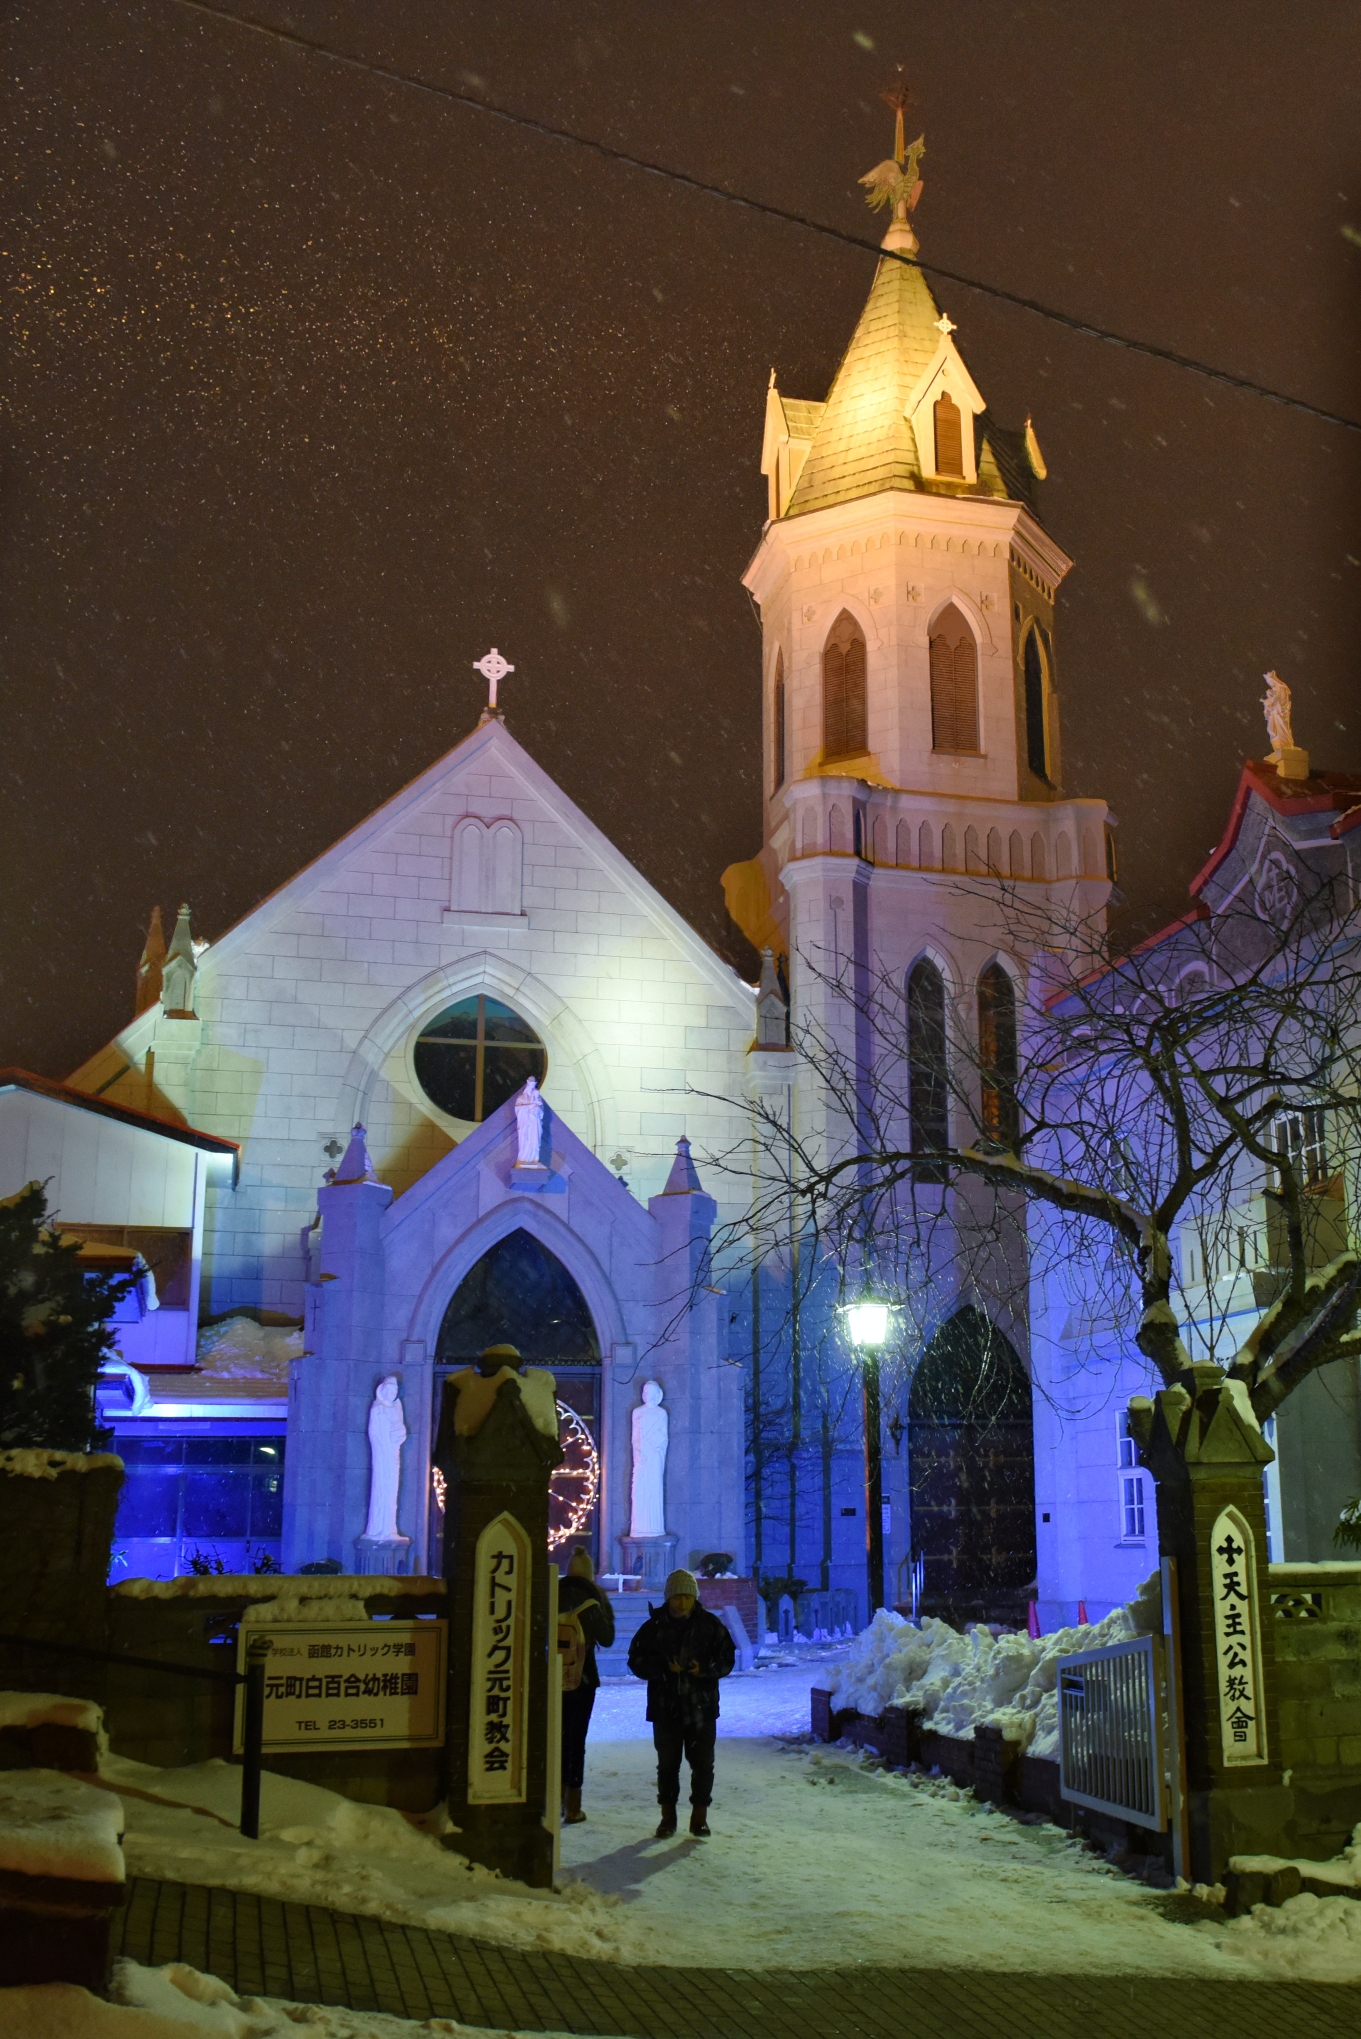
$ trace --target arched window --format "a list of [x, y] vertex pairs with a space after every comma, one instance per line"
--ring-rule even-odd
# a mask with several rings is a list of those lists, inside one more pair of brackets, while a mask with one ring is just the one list
[[986, 1134], [1005, 1148], [1014, 1148], [1019, 1132], [1019, 1113], [1016, 1092], [1018, 1073], [1017, 1019], [1014, 987], [1008, 973], [996, 961], [983, 969], [978, 982], [978, 1029], [981, 1082], [981, 1123]]
[[935, 470], [939, 475], [963, 478], [964, 473], [961, 412], [948, 393], [944, 392], [934, 405]]
[[1028, 763], [1031, 772], [1044, 779], [1049, 779], [1049, 762], [1046, 723], [1045, 681], [1046, 677], [1044, 655], [1037, 628], [1032, 627], [1026, 635], [1023, 658], [1025, 713]]
[[931, 633], [929, 648], [933, 748], [937, 751], [975, 753], [979, 750], [977, 652], [974, 637], [963, 616], [952, 603], [941, 613]]
[[531, 1073], [541, 1085], [546, 1072], [546, 1051], [538, 1036], [513, 1010], [494, 998], [481, 995], [464, 999], [443, 1010], [423, 1028], [414, 1048], [415, 1075], [425, 1093], [438, 1108], [456, 1119], [479, 1124], [521, 1088]]
[[[915, 963], [907, 979], [907, 1016], [910, 1142], [913, 1153], [938, 1153], [948, 1144], [948, 1107], [944, 981], [938, 968], [926, 958]], [[917, 1181], [941, 1183], [948, 1179], [941, 1163], [924, 1163], [915, 1172]]]
[[861, 755], [867, 750], [866, 646], [863, 634], [852, 616], [843, 610], [833, 626], [823, 651], [824, 758], [831, 759]]
[[782, 650], [777, 652], [773, 691], [772, 717], [773, 753], [772, 790], [777, 791], [783, 785], [786, 774], [786, 691]]

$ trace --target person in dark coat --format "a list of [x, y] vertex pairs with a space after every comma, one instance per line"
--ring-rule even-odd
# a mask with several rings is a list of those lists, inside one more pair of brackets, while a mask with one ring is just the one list
[[695, 1575], [678, 1569], [667, 1578], [665, 1605], [649, 1611], [649, 1619], [639, 1627], [629, 1647], [629, 1670], [648, 1685], [647, 1718], [652, 1724], [658, 1763], [657, 1786], [661, 1817], [655, 1837], [668, 1838], [676, 1832], [682, 1754], [689, 1764], [691, 1780], [691, 1836], [707, 1837], [710, 1832], [706, 1817], [713, 1790], [716, 1725], [719, 1715], [719, 1681], [734, 1669], [735, 1641], [722, 1620], [701, 1605]]
[[609, 1648], [615, 1640], [615, 1617], [608, 1598], [594, 1580], [594, 1566], [588, 1551], [580, 1548], [573, 1552], [564, 1578], [560, 1581], [558, 1605], [560, 1614], [575, 1614], [580, 1621], [585, 1641], [585, 1659], [578, 1687], [562, 1693], [562, 1777], [564, 1797], [563, 1818], [568, 1823], [577, 1824], [587, 1819], [581, 1805], [584, 1776], [585, 1749], [591, 1715], [600, 1680], [596, 1657], [597, 1646]]

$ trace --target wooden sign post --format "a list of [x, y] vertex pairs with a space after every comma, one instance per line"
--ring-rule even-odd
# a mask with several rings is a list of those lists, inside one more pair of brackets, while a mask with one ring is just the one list
[[558, 1808], [554, 1753], [561, 1722], [551, 1703], [557, 1639], [552, 1632], [548, 1551], [549, 1480], [561, 1458], [552, 1377], [538, 1368], [523, 1376], [495, 1354], [446, 1381], [435, 1456], [445, 1480], [444, 1564], [449, 1596], [448, 1807], [455, 1828], [447, 1845], [470, 1859], [533, 1886], [550, 1887], [554, 1876]]

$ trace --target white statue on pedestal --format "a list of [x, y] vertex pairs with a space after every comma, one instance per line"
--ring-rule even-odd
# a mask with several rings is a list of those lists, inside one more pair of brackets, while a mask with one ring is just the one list
[[399, 1379], [391, 1375], [378, 1384], [370, 1409], [367, 1428], [371, 1451], [371, 1481], [367, 1524], [364, 1534], [367, 1539], [392, 1542], [398, 1540], [397, 1513], [401, 1451], [408, 1434], [399, 1397]]
[[665, 1534], [664, 1476], [669, 1434], [669, 1416], [663, 1405], [663, 1388], [659, 1382], [650, 1379], [642, 1388], [642, 1403], [632, 1412], [632, 1475], [630, 1536], [635, 1537], [659, 1537]]
[[516, 1099], [515, 1106], [518, 1146], [517, 1167], [540, 1166], [541, 1160], [544, 1105], [535, 1077], [531, 1075]]

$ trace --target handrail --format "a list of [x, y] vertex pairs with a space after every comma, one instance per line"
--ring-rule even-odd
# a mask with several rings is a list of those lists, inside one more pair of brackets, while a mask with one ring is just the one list
[[245, 1674], [188, 1666], [162, 1660], [97, 1650], [0, 1632], [0, 1643], [103, 1662], [122, 1664], [235, 1685], [245, 1683]]
[[258, 1839], [264, 1716], [265, 1661], [273, 1644], [267, 1635], [252, 1635], [247, 1642], [247, 1668], [245, 1672], [213, 1670], [5, 1633], [0, 1633], [0, 1644], [43, 1651], [47, 1653], [192, 1677], [207, 1681], [245, 1687], [240, 1830], [244, 1837]]

